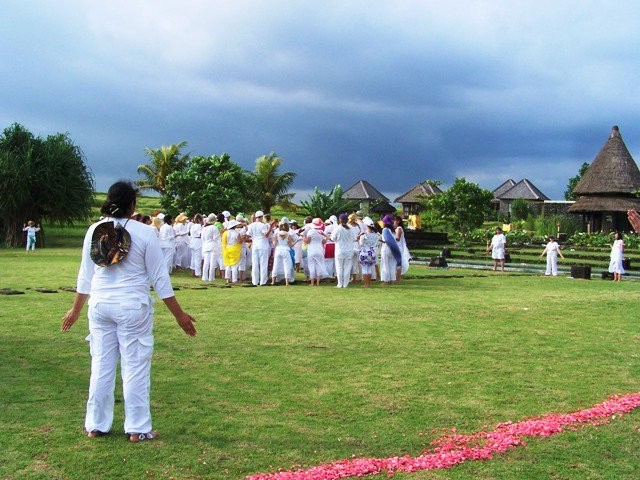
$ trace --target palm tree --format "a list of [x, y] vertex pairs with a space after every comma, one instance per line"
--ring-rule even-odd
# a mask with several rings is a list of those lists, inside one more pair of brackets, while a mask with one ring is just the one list
[[294, 181], [297, 174], [293, 172], [285, 172], [279, 175], [278, 171], [283, 159], [279, 157], [273, 151], [268, 155], [263, 155], [257, 159], [254, 171], [252, 175], [257, 196], [257, 199], [260, 203], [262, 210], [268, 214], [274, 205], [281, 205], [285, 207], [291, 207], [291, 201], [295, 194], [288, 192]]
[[146, 177], [135, 182], [142, 189], [147, 189], [154, 190], [162, 195], [165, 192], [168, 175], [174, 172], [183, 170], [188, 165], [189, 154], [182, 155], [180, 151], [188, 144], [185, 140], [176, 144], [168, 145], [156, 150], [149, 148], [145, 148], [145, 153], [152, 161], [148, 164], [138, 165], [137, 172]]

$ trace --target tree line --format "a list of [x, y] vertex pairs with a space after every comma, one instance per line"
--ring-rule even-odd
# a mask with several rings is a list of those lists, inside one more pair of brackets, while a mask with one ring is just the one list
[[[148, 163], [139, 165], [137, 171], [143, 177], [135, 182], [140, 188], [157, 192], [163, 209], [173, 212], [186, 212], [191, 214], [224, 210], [250, 212], [258, 208], [268, 214], [276, 204], [290, 210], [298, 209], [301, 214], [325, 218], [332, 214], [354, 211], [358, 208], [357, 202], [342, 198], [343, 190], [338, 184], [329, 192], [323, 192], [316, 187], [313, 194], [295, 206], [290, 190], [296, 177], [295, 172], [281, 172], [283, 160], [274, 152], [258, 157], [253, 171], [243, 170], [227, 153], [207, 156], [183, 153], [188, 143], [183, 141], [156, 149], [145, 148]], [[75, 145], [67, 133], [58, 133], [44, 138], [35, 136], [24, 127], [17, 123], [5, 129], [0, 137], [0, 228], [3, 232], [5, 246], [13, 247], [22, 242], [22, 224], [28, 220], [45, 221], [59, 225], [67, 225], [90, 218], [94, 189], [94, 180], [79, 146]], [[462, 178], [456, 178], [454, 184], [442, 194], [423, 200], [429, 223], [445, 224], [464, 235], [481, 224], [489, 212], [492, 193]], [[570, 179], [565, 196], [571, 199], [573, 189], [588, 167], [586, 163], [581, 166], [577, 176]]]

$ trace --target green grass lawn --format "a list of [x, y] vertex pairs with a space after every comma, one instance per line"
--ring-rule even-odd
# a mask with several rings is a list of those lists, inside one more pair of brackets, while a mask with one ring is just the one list
[[[184, 335], [161, 302], [156, 308], [156, 343], [152, 372], [152, 415], [162, 438], [148, 444], [129, 444], [122, 432], [122, 397], [118, 387], [114, 433], [99, 439], [85, 438], [83, 423], [89, 376], [86, 315], [66, 335], [59, 332], [61, 318], [72, 302], [72, 292], [38, 293], [36, 287], [55, 288], [75, 285], [80, 248], [46, 248], [28, 256], [21, 250], [0, 250], [1, 287], [25, 291], [24, 295], [0, 296], [0, 399], [0, 477], [4, 479], [171, 478], [242, 478], [246, 475], [335, 461], [354, 455], [372, 457], [418, 454], [445, 428], [469, 433], [504, 422], [552, 412], [568, 413], [600, 402], [610, 395], [640, 391], [640, 331], [638, 320], [640, 293], [637, 282], [605, 282], [457, 270], [436, 271], [412, 266], [411, 279], [390, 287], [311, 288], [302, 284], [287, 287], [190, 289], [201, 283], [183, 272], [172, 276], [178, 299], [198, 320], [199, 335], [193, 339]], [[640, 468], [640, 411], [597, 427], [588, 427], [549, 438], [538, 438], [491, 461], [466, 463], [448, 470], [397, 475], [402, 479], [636, 479]]]

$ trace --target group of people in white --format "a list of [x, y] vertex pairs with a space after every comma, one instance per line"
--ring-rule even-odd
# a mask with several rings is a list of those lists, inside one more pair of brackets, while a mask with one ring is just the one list
[[[268, 214], [258, 210], [248, 219], [242, 212], [234, 216], [228, 211], [206, 215], [197, 214], [191, 218], [182, 213], [174, 219], [171, 215], [161, 213], [144, 221], [156, 226], [167, 269], [170, 273], [175, 269], [189, 269], [204, 281], [212, 282], [217, 278], [224, 278], [227, 283], [234, 284], [250, 279], [253, 286], [280, 283], [287, 285], [295, 281], [295, 272], [303, 272], [309, 285], [318, 286], [324, 281], [337, 283], [337, 288], [346, 288], [350, 283], [362, 281], [364, 287], [370, 287], [373, 279], [388, 284], [399, 280], [409, 267], [410, 256], [406, 241], [402, 218], [386, 214], [378, 223], [359, 212], [348, 214], [333, 215], [326, 219], [307, 217], [300, 225], [296, 219], [283, 218], [272, 220]], [[135, 213], [134, 218], [143, 222], [142, 216]]]

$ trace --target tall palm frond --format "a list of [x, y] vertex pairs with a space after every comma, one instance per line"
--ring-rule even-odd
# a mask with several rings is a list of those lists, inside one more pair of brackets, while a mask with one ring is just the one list
[[294, 193], [288, 193], [297, 175], [295, 172], [289, 172], [279, 173], [279, 169], [284, 159], [278, 157], [273, 151], [268, 155], [263, 155], [257, 159], [253, 175], [254, 184], [262, 210], [268, 214], [273, 206], [279, 204], [287, 205], [291, 203]]
[[166, 191], [167, 178], [171, 173], [182, 170], [187, 166], [189, 158], [189, 154], [181, 154], [181, 151], [187, 144], [186, 140], [178, 143], [162, 147], [158, 149], [145, 148], [145, 153], [152, 161], [148, 164], [143, 164], [138, 166], [137, 171], [146, 178], [135, 181], [141, 189], [147, 189], [154, 190], [162, 195]]

